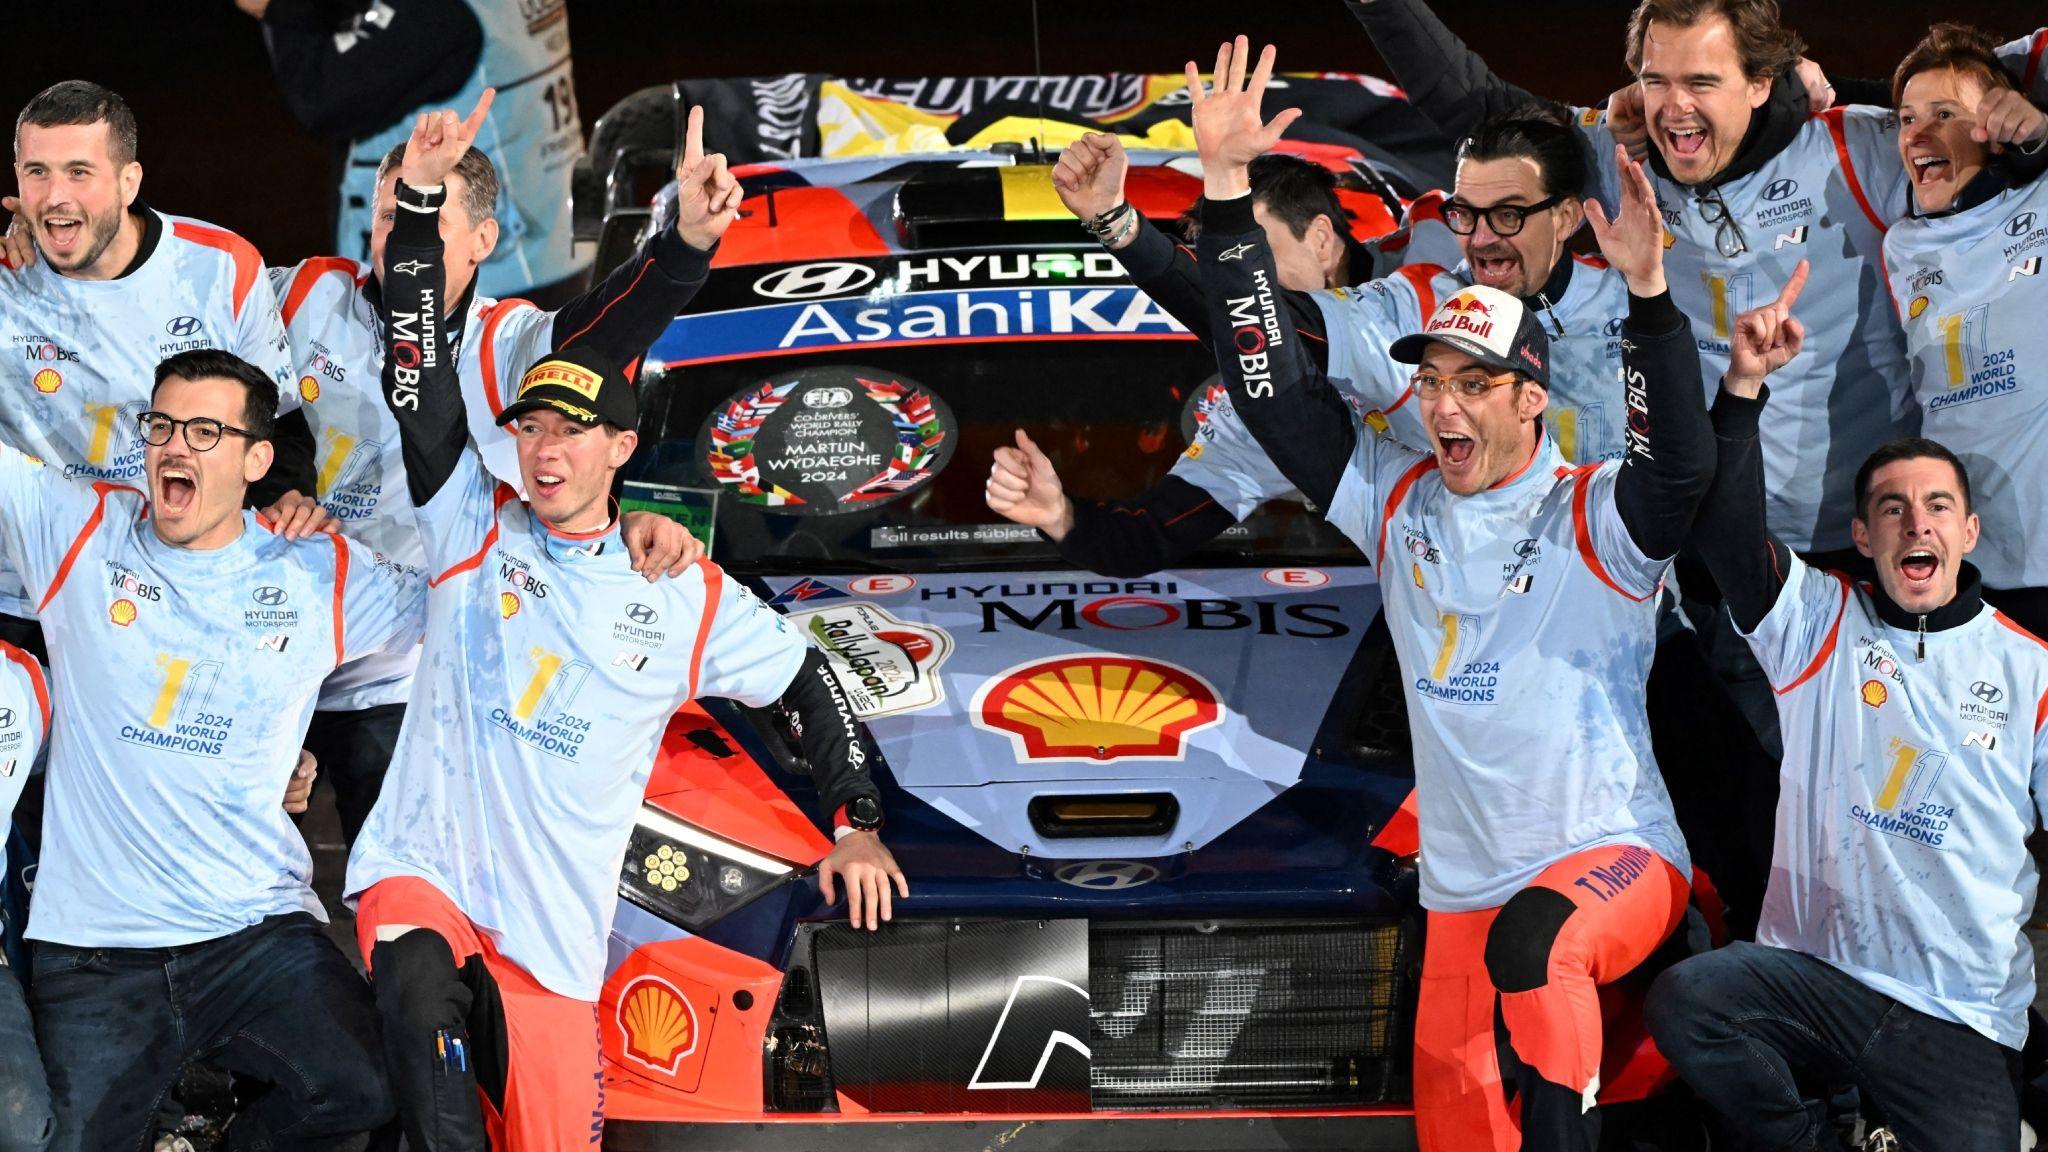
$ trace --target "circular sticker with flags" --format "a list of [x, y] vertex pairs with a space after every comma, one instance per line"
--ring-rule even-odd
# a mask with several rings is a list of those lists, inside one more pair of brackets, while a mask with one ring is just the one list
[[923, 386], [896, 373], [855, 366], [830, 366], [784, 372], [750, 387], [714, 409], [699, 435], [706, 473], [745, 503], [796, 515], [840, 514], [888, 503], [922, 488], [944, 467], [957, 440], [953, 415], [941, 399]]

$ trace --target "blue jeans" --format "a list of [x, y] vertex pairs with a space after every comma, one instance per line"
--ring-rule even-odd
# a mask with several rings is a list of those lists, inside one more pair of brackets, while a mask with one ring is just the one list
[[2016, 1148], [2020, 1121], [2017, 1086], [2019, 1054], [1968, 1027], [1914, 1010], [1803, 952], [1737, 942], [1717, 951], [1689, 958], [1662, 974], [1652, 986], [1646, 1009], [1649, 1027], [1664, 1055], [1695, 1091], [1757, 1148], [1773, 1150], [1839, 1148], [1824, 1102], [1813, 1097], [1835, 1085], [1854, 1084], [1872, 1122], [1886, 1124], [1910, 1152]]
[[37, 941], [32, 1001], [58, 1120], [53, 1152], [130, 1152], [148, 1148], [157, 1109], [187, 1063], [203, 1060], [269, 1086], [230, 1125], [230, 1147], [239, 1150], [328, 1150], [389, 1120], [394, 1108], [384, 1068], [375, 1007], [368, 986], [308, 913], [273, 917], [222, 938], [174, 948], [79, 948]]
[[14, 973], [0, 956], [0, 1152], [39, 1152], [46, 1147], [55, 1126], [43, 1067], [21, 986]]

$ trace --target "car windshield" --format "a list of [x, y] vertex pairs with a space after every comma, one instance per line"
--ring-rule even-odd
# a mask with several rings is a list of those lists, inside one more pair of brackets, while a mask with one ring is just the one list
[[[714, 558], [739, 571], [757, 573], [961, 570], [1063, 565], [1051, 543], [989, 510], [983, 498], [993, 453], [1021, 428], [1045, 450], [1069, 495], [1102, 499], [1135, 496], [1167, 473], [1220, 393], [1212, 356], [1193, 340], [1092, 338], [832, 348], [675, 367], [646, 381], [658, 435], [629, 472], [635, 481], [716, 494]], [[1271, 565], [1277, 562], [1363, 563], [1348, 541], [1295, 502], [1273, 502], [1190, 558], [1189, 566]]]

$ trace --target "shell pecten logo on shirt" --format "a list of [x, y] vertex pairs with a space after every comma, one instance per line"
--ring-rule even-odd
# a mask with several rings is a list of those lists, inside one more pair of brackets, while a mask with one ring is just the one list
[[1874, 708], [1880, 707], [1888, 700], [1888, 691], [1883, 683], [1875, 679], [1871, 679], [1864, 682], [1861, 688], [1861, 699], [1868, 706]]
[[56, 369], [44, 368], [33, 374], [32, 383], [38, 392], [46, 394], [54, 393], [62, 386], [63, 377]]
[[111, 622], [118, 626], [126, 627], [132, 624], [137, 616], [137, 608], [133, 601], [125, 598], [115, 600], [110, 607], [109, 615]]
[[502, 591], [500, 595], [500, 606], [501, 618], [509, 619], [519, 612], [521, 605], [521, 601], [517, 594], [509, 591]]
[[697, 1049], [699, 1031], [696, 1013], [686, 997], [667, 981], [655, 976], [640, 976], [625, 987], [618, 1000], [617, 1021], [624, 1038], [623, 1051], [628, 1059], [670, 1076], [675, 1075], [683, 1060]]
[[1220, 722], [1223, 711], [1217, 692], [1206, 680], [1189, 670], [1156, 660], [1108, 655], [1040, 659], [1011, 669], [982, 686], [970, 714], [974, 725], [1010, 737], [1019, 761], [1056, 760], [1182, 759], [1189, 734]]
[[310, 403], [318, 400], [321, 390], [317, 378], [311, 375], [306, 375], [299, 381], [298, 390], [303, 401]]

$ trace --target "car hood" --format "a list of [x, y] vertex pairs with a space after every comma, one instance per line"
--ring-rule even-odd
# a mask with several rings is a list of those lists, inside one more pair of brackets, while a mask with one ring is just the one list
[[[1175, 570], [1140, 580], [1113, 580], [1065, 571], [769, 579], [770, 600], [825, 651], [883, 754], [894, 784], [947, 819], [1004, 849], [1053, 859], [1156, 858], [1202, 848], [1301, 781], [1319, 731], [1380, 599], [1363, 567]], [[1179, 812], [1169, 827], [1136, 835], [1064, 836], [1031, 813], [1034, 799], [1170, 794]]]

